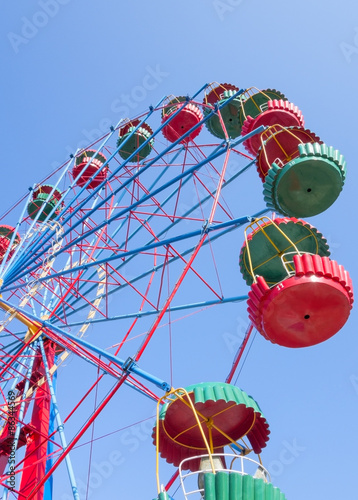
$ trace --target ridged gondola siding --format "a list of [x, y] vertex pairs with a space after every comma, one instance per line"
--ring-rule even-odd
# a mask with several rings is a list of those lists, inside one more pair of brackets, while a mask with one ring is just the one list
[[286, 500], [285, 495], [276, 487], [269, 483], [264, 482], [262, 479], [256, 479], [249, 475], [242, 475], [237, 473], [217, 472], [216, 474], [210, 473], [206, 473], [204, 479], [204, 500]]

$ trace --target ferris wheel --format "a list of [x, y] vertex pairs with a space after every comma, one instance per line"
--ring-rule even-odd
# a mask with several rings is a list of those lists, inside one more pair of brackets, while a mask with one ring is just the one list
[[[302, 219], [321, 213], [335, 202], [345, 182], [345, 161], [340, 152], [324, 144], [317, 135], [304, 127], [303, 113], [278, 90], [241, 89], [231, 84], [213, 83], [202, 87], [192, 96], [168, 96], [142, 114], [121, 121], [97, 141], [71, 155], [70, 159], [40, 182], [35, 182], [27, 194], [0, 218], [1, 341], [0, 394], [1, 422], [0, 451], [2, 498], [46, 500], [54, 498], [58, 468], [65, 467], [71, 494], [75, 500], [80, 498], [72, 452], [113, 400], [125, 398], [123, 388], [139, 393], [157, 404], [157, 419], [152, 432], [157, 455], [157, 491], [147, 493], [160, 500], [175, 498], [171, 486], [181, 484], [181, 498], [216, 500], [286, 498], [273, 486], [259, 456], [268, 441], [269, 427], [256, 401], [231, 383], [253, 328], [271, 342], [295, 348], [321, 343], [341, 329], [348, 318], [353, 301], [352, 284], [347, 271], [331, 258], [327, 242], [318, 230]], [[174, 388], [170, 348], [164, 366], [151, 347], [163, 329], [186, 315], [213, 307], [248, 301], [248, 330], [225, 380]], [[243, 278], [242, 283], [223, 286], [220, 242], [242, 227], [236, 252]], [[95, 380], [88, 381], [78, 372], [79, 397], [62, 407], [57, 395], [63, 373], [70, 360], [96, 372]], [[256, 211], [245, 216], [239, 202], [237, 185], [251, 166], [264, 186]], [[162, 457], [177, 469], [171, 478], [159, 478], [159, 464]], [[101, 386], [107, 390], [91, 410], [87, 405], [88, 396], [96, 394]]]

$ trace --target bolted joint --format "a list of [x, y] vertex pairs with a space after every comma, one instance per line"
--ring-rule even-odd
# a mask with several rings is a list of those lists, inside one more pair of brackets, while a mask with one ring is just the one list
[[163, 390], [167, 393], [169, 393], [170, 392], [172, 388], [171, 388], [170, 384], [166, 383], [168, 382], [163, 382], [161, 387], [162, 387]]
[[207, 233], [208, 231], [209, 226], [209, 222], [210, 221], [206, 220], [203, 225], [202, 228], [202, 234]]
[[130, 373], [136, 365], [135, 361], [130, 357], [128, 357], [126, 361], [124, 363], [122, 367], [123, 371]]

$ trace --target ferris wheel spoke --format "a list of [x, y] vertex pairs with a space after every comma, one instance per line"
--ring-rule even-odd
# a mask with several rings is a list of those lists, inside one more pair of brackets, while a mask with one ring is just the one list
[[[250, 165], [249, 165], [243, 169], [235, 174], [233, 177], [227, 180], [224, 186], [226, 186], [245, 171]], [[199, 206], [200, 202], [199, 202], [183, 216], [185, 217]], [[207, 196], [202, 199], [202, 203], [206, 202], [210, 197], [210, 195]], [[133, 235], [138, 232], [138, 230], [142, 228], [140, 226], [137, 230], [133, 232], [131, 236], [135, 236]], [[180, 219], [175, 220], [172, 225], [177, 223], [180, 222]], [[166, 201], [173, 196], [174, 192], [169, 196]], [[147, 219], [148, 220], [154, 216], [150, 215]], [[167, 231], [166, 230], [165, 228], [162, 232], [163, 232]], [[211, 194], [215, 193], [215, 189]], [[188, 177], [186, 181], [190, 180], [189, 179]]]
[[[68, 209], [70, 209], [72, 205], [76, 203], [78, 198], [81, 194], [86, 192], [87, 183], [79, 191], [75, 197], [71, 200], [69, 206], [68, 204]], [[105, 183], [101, 183], [97, 188], [95, 192], [93, 193], [91, 197], [87, 197], [83, 204], [92, 200], [94, 195], [98, 195], [102, 189]], [[111, 132], [107, 135], [102, 143], [99, 147], [96, 153], [102, 149], [113, 135], [115, 130], [111, 130]], [[64, 200], [72, 190], [74, 184], [70, 184], [66, 191], [62, 195], [62, 200]], [[35, 247], [38, 243], [42, 244], [41, 238], [39, 236], [36, 241], [36, 239], [31, 242], [31, 247]], [[71, 163], [71, 161], [64, 164], [65, 172], [67, 172]], [[48, 228], [45, 228], [44, 235], [46, 238], [46, 234]], [[53, 222], [58, 222], [58, 216]], [[47, 242], [49, 238], [47, 236], [46, 240]], [[108, 160], [106, 163], [110, 162]]]
[[[155, 310], [153, 310], [153, 311], [145, 313], [143, 312], [142, 314], [140, 311], [139, 315], [137, 312], [136, 316], [142, 316], [146, 315], [155, 314], [159, 311]], [[190, 306], [192, 305], [185, 305], [187, 306], [183, 306], [183, 308], [188, 308], [193, 307], [196, 305]], [[220, 300], [222, 301], [218, 301], [218, 303], [224, 303], [227, 301], [225, 300]], [[235, 298], [231, 298], [233, 299], [229, 299], [229, 301], [238, 300]], [[89, 320], [88, 323], [90, 323], [94, 320]], [[210, 301], [205, 304], [210, 305]], [[178, 308], [178, 310], [182, 308], [180, 305]], [[131, 316], [129, 313], [127, 316], [127, 318]], [[175, 309], [172, 305], [172, 310], [176, 310]], [[120, 315], [118, 319], [122, 319]], [[110, 318], [110, 316], [107, 317]], [[121, 316], [124, 317], [126, 316]], [[116, 319], [118, 318], [113, 318]]]
[[[153, 213], [146, 218], [144, 222], [135, 229], [132, 232], [127, 238], [127, 242], [128, 242], [145, 226], [154, 215]], [[175, 192], [173, 192], [165, 201], [162, 205], [162, 206], [173, 196]], [[167, 231], [167, 228], [164, 228], [158, 235], [157, 237], [163, 234]], [[91, 281], [95, 275], [92, 273], [89, 278], [86, 279], [89, 281]], [[104, 251], [100, 250], [97, 254], [96, 258], [98, 259], [99, 255]], [[153, 238], [147, 242], [147, 244], [152, 242], [156, 239], [154, 238]], [[124, 242], [118, 246], [123, 247], [124, 243]], [[172, 227], [176, 222], [175, 220], [171, 225]], [[130, 256], [129, 259], [127, 257], [126, 261], [131, 260]], [[158, 264], [155, 264], [156, 269], [158, 266]], [[159, 210], [157, 209], [154, 211], [156, 212]], [[168, 224], [168, 229], [170, 228], [170, 224], [169, 226]], [[121, 226], [115, 231], [116, 233], [117, 231]], [[92, 290], [90, 289], [87, 291], [89, 292]], [[113, 268], [111, 268], [112, 270], [113, 272]], [[82, 286], [84, 285], [80, 285], [80, 287]]]
[[[39, 251], [42, 246], [48, 242], [51, 237], [45, 234], [43, 239], [39, 238], [32, 243], [32, 248], [28, 248], [28, 255], [35, 255], [37, 251]], [[79, 206], [76, 206], [76, 210], [83, 208], [104, 186], [105, 182], [102, 182], [99, 186], [94, 189], [90, 195], [80, 202]], [[117, 174], [119, 170], [123, 169], [128, 162], [130, 161], [131, 157], [126, 160], [108, 177], [107, 181], [109, 181]], [[117, 193], [121, 188], [121, 187], [103, 199], [90, 213], [104, 205], [112, 195]], [[62, 223], [65, 225], [73, 218], [73, 214], [70, 212], [64, 219]], [[154, 112], [154, 108], [151, 108], [143, 120], [138, 124], [137, 128]], [[120, 147], [117, 147], [116, 151], [112, 154], [110, 158], [105, 162], [104, 166], [109, 163], [109, 162], [115, 155], [119, 151]], [[84, 187], [74, 198], [71, 203], [74, 203], [78, 198], [80, 193], [84, 192]], [[57, 222], [60, 216], [60, 214], [55, 219]], [[158, 103], [158, 107], [160, 105], [163, 99]], [[68, 189], [68, 193], [72, 187], [71, 185]], [[78, 221], [75, 225], [77, 225], [82, 221]], [[146, 169], [150, 166], [148, 165], [144, 168]], [[144, 143], [141, 147], [142, 147], [146, 144]], [[171, 147], [168, 148], [170, 151]], [[27, 265], [32, 262], [30, 261]]]
[[[227, 144], [223, 151], [218, 151], [214, 154], [210, 155], [207, 159], [199, 163], [191, 169], [190, 169], [185, 173], [181, 175], [184, 176], [189, 174], [187, 173], [191, 173], [195, 168], [199, 169], [200, 168], [209, 161], [211, 161], [219, 156], [225, 152], [226, 148], [230, 149], [237, 146], [237, 145], [253, 135], [257, 134], [263, 130], [263, 127], [260, 127], [241, 138], [237, 140], [231, 144]], [[155, 158], [142, 168], [142, 171], [146, 170], [150, 166], [158, 160]], [[180, 142], [183, 139], [178, 139], [175, 143], [171, 144], [163, 153], [167, 153], [173, 146]], [[115, 216], [111, 218], [106, 222], [102, 223], [102, 225], [109, 223], [117, 217]], [[133, 178], [126, 182], [132, 182], [132, 180], [139, 175], [139, 171], [133, 175]], [[103, 205], [107, 200], [105, 197], [101, 202], [99, 206], [95, 207], [98, 209], [100, 205]], [[121, 187], [114, 190], [114, 194], [126, 185], [125, 182]], [[27, 262], [27, 266], [33, 262], [33, 257]], [[50, 237], [46, 237], [42, 243], [43, 244], [47, 242]], [[174, 179], [171, 183], [177, 182], [181, 177]], [[203, 119], [203, 123], [211, 116], [209, 115]], [[159, 193], [158, 187], [153, 194]], [[65, 231], [63, 236], [66, 236], [69, 230]], [[165, 184], [160, 190], [169, 186]], [[74, 226], [78, 225], [81, 221], [77, 221]], [[90, 210], [87, 215], [92, 214]], [[145, 199], [140, 201], [142, 202], [146, 200]], [[91, 234], [92, 231], [86, 234]], [[65, 223], [68, 221], [65, 219]], [[46, 250], [49, 247], [45, 247]], [[30, 252], [28, 252], [28, 253], [30, 257]], [[189, 130], [188, 134], [191, 132]], [[123, 165], [127, 162], [125, 161]], [[184, 135], [181, 137], [184, 137], [185, 133]], [[98, 226], [101, 227], [101, 225]], [[31, 253], [34, 254], [34, 252]], [[65, 248], [66, 250], [66, 245]]]
[[[154, 213], [149, 214], [142, 224], [137, 227], [128, 237], [126, 241], [127, 243], [135, 236], [136, 236], [139, 231], [142, 230], [159, 211], [160, 207], [159, 206], [152, 212]], [[171, 199], [175, 195], [176, 191], [175, 190], [159, 205], [162, 207], [166, 205]], [[166, 232], [169, 227], [174, 225], [180, 220], [175, 219], [164, 229], [157, 234], [160, 236]], [[126, 222], [128, 215], [123, 221], [121, 225], [116, 228], [112, 236], [112, 238], [119, 232]], [[149, 191], [152, 191], [156, 184], [156, 181], [150, 186]], [[97, 260], [103, 251], [104, 250], [100, 250], [97, 254], [96, 258]], [[183, 184], [187, 183], [190, 179], [188, 176], [183, 182]], [[159, 181], [161, 177], [164, 172], [163, 172], [157, 177], [157, 181]], [[123, 240], [119, 247], [123, 247], [125, 243]], [[155, 240], [152, 239], [147, 242], [150, 243]], [[92, 279], [94, 275], [91, 275], [89, 279]], [[193, 210], [196, 208], [194, 206]]]
[[[210, 227], [209, 225], [206, 229], [206, 233], [213, 229], [219, 229], [223, 226], [226, 230], [226, 225], [232, 226], [236, 226], [247, 222], [247, 218], [244, 218], [244, 220], [236, 220], [232, 221], [219, 225]], [[107, 263], [108, 265], [108, 259], [106, 259], [102, 262], [97, 262], [96, 265], [97, 266], [101, 264]], [[197, 236], [201, 235], [204, 232], [201, 230], [196, 232], [194, 235]], [[57, 275], [63, 279], [63, 275], [66, 274], [66, 271], [61, 271], [63, 272]], [[47, 277], [43, 278], [38, 279], [39, 285], [45, 279], [50, 279]], [[163, 245], [164, 244], [166, 245], [172, 241], [165, 241], [160, 243]], [[183, 257], [181, 255], [180, 258], [177, 254], [176, 256], [172, 258], [176, 258], [178, 259]], [[73, 308], [73, 311], [79, 312], [78, 308]], [[159, 243], [156, 243], [151, 246], [157, 247]], [[138, 249], [133, 252], [134, 255], [138, 253]], [[71, 311], [67, 311], [68, 318], [71, 313]], [[51, 277], [52, 280], [56, 276], [54, 273]], [[133, 280], [131, 280], [130, 286], [134, 287], [133, 286]], [[146, 251], [150, 250], [149, 249], [147, 245]], [[67, 271], [69, 273], [71, 270], [73, 273], [73, 269]], [[178, 238], [181, 240], [182, 236]], [[83, 265], [82, 267], [78, 269], [83, 269]], [[123, 282], [123, 286], [125, 285]], [[87, 263], [86, 266], [88, 267]]]
[[[210, 241], [208, 240], [204, 241], [203, 246], [207, 245], [211, 240], [211, 242], [229, 232], [243, 224], [247, 223], [248, 220], [254, 219], [261, 216], [262, 214], [267, 212], [267, 208], [255, 214], [251, 217], [247, 218], [242, 218], [240, 223], [240, 219], [236, 220], [238, 225], [230, 226], [215, 234], [210, 235]], [[147, 276], [153, 272], [152, 269], [141, 274], [136, 277], [132, 277], [130, 281], [133, 285], [137, 281]], [[195, 246], [193, 246], [184, 251], [180, 252], [183, 257], [189, 254], [194, 250]], [[105, 295], [104, 293], [101, 297], [109, 296], [114, 293], [118, 292], [117, 288], [112, 290], [107, 290]], [[179, 256], [174, 256], [166, 263], [169, 265], [173, 262], [179, 260]], [[165, 263], [158, 263], [156, 266], [157, 271], [165, 265]], [[76, 308], [77, 312], [83, 309], [85, 306], [81, 306]], [[127, 286], [124, 282], [121, 286], [122, 290]], [[147, 313], [138, 313], [142, 316], [146, 315]], [[116, 268], [117, 270], [125, 264], [121, 264], [120, 266]], [[157, 312], [155, 311], [148, 313], [149, 314], [154, 314]], [[75, 313], [69, 312], [68, 317]], [[126, 317], [124, 316], [126, 315], [118, 317], [121, 318]], [[132, 317], [129, 314], [128, 317]], [[130, 256], [128, 260], [131, 258]], [[223, 301], [219, 301], [219, 303]]]
[[[76, 353], [80, 352], [81, 349], [86, 351], [87, 355], [96, 361], [96, 365], [103, 369], [109, 370], [111, 367], [111, 372], [116, 378], [120, 378], [127, 374], [133, 373], [152, 383], [159, 388], [166, 391], [170, 389], [168, 383], [149, 373], [139, 368], [133, 360], [123, 360], [92, 344], [82, 338], [77, 337], [56, 327], [53, 325], [49, 324], [48, 329], [52, 328], [52, 332], [59, 333], [61, 337], [57, 337], [56, 340], [62, 337], [69, 340], [72, 343], [67, 343], [67, 346], [72, 345], [72, 349], [76, 349]], [[100, 357], [89, 356], [90, 351], [95, 353]], [[109, 363], [103, 364], [103, 358]]]
[[[200, 239], [184, 269], [167, 299], [161, 311], [158, 315], [151, 328], [146, 334], [141, 346], [138, 350], [134, 359], [137, 361], [139, 360], [148, 344], [154, 334], [166, 311], [169, 308], [173, 298], [178, 290], [197, 255], [207, 236], [207, 232], [205, 232]], [[229, 225], [226, 222], [225, 225]]]
[[[144, 195], [141, 199], [110, 217], [108, 220], [101, 222], [94, 228], [88, 231], [84, 234], [78, 238], [77, 242], [101, 229], [105, 225], [109, 224], [134, 209], [138, 206], [144, 203], [152, 197], [171, 186], [178, 183], [177, 182], [181, 179], [191, 175], [194, 170], [196, 170], [205, 164], [207, 162], [203, 162], [202, 165], [196, 165], [187, 170], [156, 189], [150, 194]], [[62, 251], [64, 251], [72, 247], [71, 243], [63, 246]], [[72, 230], [77, 225], [81, 222], [79, 221], [72, 226]], [[133, 179], [127, 180], [127, 184], [133, 181]], [[25, 274], [20, 274], [17, 278], [21, 278]], [[68, 230], [63, 233], [65, 237], [69, 230]], [[90, 215], [91, 211], [87, 213], [87, 217]], [[134, 174], [134, 176], [140, 175], [138, 171], [138, 174]], [[30, 273], [34, 268], [30, 268]], [[216, 155], [220, 156], [221, 152]], [[143, 168], [149, 168], [147, 166]], [[31, 262], [27, 264], [31, 264]]]
[[[124, 251], [110, 257], [104, 258], [97, 261], [91, 262], [55, 273], [50, 276], [46, 276], [37, 280], [39, 283], [68, 274], [101, 265], [133, 255], [137, 255], [145, 251], [151, 250], [162, 246], [166, 246], [178, 241], [187, 240], [199, 236], [204, 233], [208, 233], [212, 231], [219, 231], [224, 228], [233, 227], [238, 227], [250, 221], [253, 216], [248, 216], [237, 219], [234, 219], [226, 222], [208, 226], [199, 230], [191, 231], [190, 233], [177, 235], [160, 241], [124, 252]], [[7, 287], [3, 289], [10, 292], [13, 288], [12, 287]], [[267, 213], [267, 210], [263, 211]]]
[[[165, 311], [166, 313], [196, 309], [199, 313], [202, 308], [203, 309], [213, 306], [223, 304], [243, 302], [247, 300], [248, 296], [246, 295], [242, 295], [238, 296], [223, 297], [216, 300], [210, 300], [172, 306]], [[104, 318], [94, 318], [88, 321], [92, 324], [101, 323], [109, 321], [115, 321], [126, 320], [132, 318], [138, 318], [155, 315], [162, 312], [162, 309], [153, 309], [155, 310], [133, 312], [115, 316], [107, 316]], [[68, 322], [68, 326], [74, 327], [75, 326], [80, 326], [84, 323], [81, 321], [77, 322]]]
[[[27, 313], [26, 315], [29, 321], [32, 321], [36, 324], [40, 323], [42, 329], [48, 337], [66, 348], [70, 348], [74, 352], [80, 355], [83, 351], [85, 354], [84, 359], [89, 358], [96, 361], [97, 366], [101, 366], [101, 362], [99, 357], [95, 358], [90, 352], [94, 352], [114, 365], [121, 372], [116, 372], [123, 375], [124, 372], [129, 371], [138, 375], [151, 382], [161, 389], [167, 389], [169, 385], [165, 382], [137, 367], [131, 362], [129, 367], [127, 362], [111, 354], [79, 337], [77, 337], [45, 320], [40, 320], [32, 315], [31, 313]], [[10, 306], [4, 299], [0, 299], [1, 305]], [[14, 309], [18, 310], [15, 306]]]

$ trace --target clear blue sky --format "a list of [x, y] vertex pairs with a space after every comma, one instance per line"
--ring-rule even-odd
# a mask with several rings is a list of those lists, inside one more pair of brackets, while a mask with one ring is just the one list
[[[333, 257], [349, 271], [355, 284], [358, 272], [356, 219], [358, 175], [356, 165], [358, 42], [358, 5], [354, 0], [322, 1], [201, 0], [176, 2], [135, 0], [131, 2], [80, 0], [18, 1], [4, 6], [0, 26], [2, 45], [1, 114], [1, 157], [0, 212], [2, 212], [78, 147], [90, 142], [99, 130], [105, 131], [124, 116], [138, 114], [167, 94], [190, 95], [207, 82], [231, 82], [241, 88], [251, 87], [279, 89], [302, 110], [307, 127], [344, 154], [347, 161], [347, 180], [342, 193], [334, 205], [324, 213], [308, 220], [328, 239]], [[325, 343], [311, 348], [292, 350], [272, 345], [257, 334], [237, 383], [258, 401], [270, 425], [271, 438], [261, 457], [271, 471], [274, 483], [285, 493], [288, 500], [354, 498], [356, 492], [358, 388], [356, 312], [354, 307], [347, 324], [337, 335]], [[176, 368], [175, 385], [224, 379], [229, 369], [243, 329], [247, 322], [245, 304], [218, 308], [182, 323], [185, 332], [176, 327], [175, 346], [187, 362]], [[145, 423], [96, 441], [92, 479], [91, 499], [129, 497], [138, 500], [155, 498], [155, 452]], [[154, 404], [123, 389], [107, 415], [96, 426], [95, 435], [100, 436], [146, 418], [154, 413]], [[264, 207], [257, 183], [246, 182], [236, 188], [242, 202], [236, 216], [245, 215], [254, 200], [258, 210]], [[67, 385], [59, 393], [66, 407], [66, 391], [80, 394], [79, 384], [69, 384], [77, 375], [76, 361], [72, 360], [64, 377]], [[73, 453], [74, 469], [83, 481], [87, 474], [88, 446]], [[67, 499], [63, 466], [55, 490], [55, 500]], [[160, 360], [155, 358], [157, 342], [151, 351], [152, 365], [160, 375]], [[188, 331], [200, 331], [202, 342], [192, 342]], [[173, 469], [163, 465], [163, 483], [170, 477]], [[243, 281], [238, 284], [241, 293], [248, 292]]]

